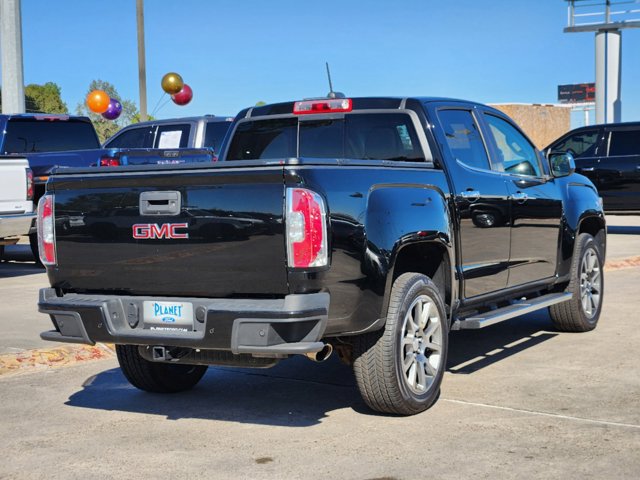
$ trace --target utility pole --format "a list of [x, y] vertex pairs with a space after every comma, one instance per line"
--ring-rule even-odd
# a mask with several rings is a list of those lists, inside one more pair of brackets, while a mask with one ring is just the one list
[[144, 7], [143, 0], [136, 0], [137, 26], [138, 55], [139, 75], [140, 108], [140, 121], [147, 121], [147, 102], [146, 79], [146, 63], [145, 52], [144, 29]]
[[21, 0], [0, 0], [0, 42], [2, 66], [2, 112], [8, 114], [25, 113], [25, 102], [23, 68], [22, 36], [21, 25]]

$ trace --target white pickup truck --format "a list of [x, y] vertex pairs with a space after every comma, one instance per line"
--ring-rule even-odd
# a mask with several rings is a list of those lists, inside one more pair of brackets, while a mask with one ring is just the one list
[[20, 236], [28, 235], [35, 215], [33, 203], [33, 176], [27, 159], [16, 157], [1, 157], [0, 162], [0, 259], [4, 253], [4, 247], [18, 242]]

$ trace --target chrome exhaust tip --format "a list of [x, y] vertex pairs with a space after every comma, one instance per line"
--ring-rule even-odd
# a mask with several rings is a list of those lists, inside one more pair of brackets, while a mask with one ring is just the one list
[[322, 362], [328, 359], [331, 355], [333, 351], [333, 348], [331, 344], [325, 344], [321, 350], [317, 352], [310, 352], [305, 354], [306, 357], [315, 362]]

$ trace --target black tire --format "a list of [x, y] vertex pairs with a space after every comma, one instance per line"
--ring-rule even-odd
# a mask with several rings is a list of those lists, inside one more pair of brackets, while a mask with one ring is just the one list
[[[576, 239], [571, 268], [571, 279], [566, 291], [574, 294], [571, 300], [549, 307], [550, 316], [556, 328], [561, 331], [570, 332], [586, 332], [594, 329], [598, 322], [602, 307], [604, 290], [603, 257], [599, 245], [590, 234], [582, 233]], [[589, 262], [594, 262], [594, 270], [585, 273], [585, 268], [589, 270]], [[597, 305], [593, 304], [597, 295]], [[583, 304], [585, 293], [587, 297]]]
[[40, 258], [39, 255], [39, 247], [37, 233], [32, 233], [30, 234], [29, 235], [29, 240], [30, 246], [34, 259], [37, 264], [41, 264]]
[[[434, 404], [438, 397], [447, 359], [449, 329], [443, 301], [437, 288], [429, 278], [417, 273], [405, 273], [396, 279], [393, 285], [384, 329], [357, 336], [354, 340], [354, 372], [361, 395], [369, 407], [378, 412], [411, 415], [424, 411]], [[428, 318], [421, 327], [418, 323], [413, 335], [409, 335], [411, 321], [418, 313], [416, 304], [429, 305]], [[439, 341], [439, 352], [430, 349], [423, 344], [434, 346]], [[403, 341], [413, 342], [406, 346]], [[433, 328], [432, 334], [427, 333]]]
[[117, 358], [123, 373], [129, 382], [137, 388], [148, 392], [161, 393], [174, 393], [189, 390], [197, 384], [206, 372], [208, 366], [198, 365], [172, 364], [151, 362], [143, 358], [139, 353], [139, 346], [129, 345], [116, 345]]

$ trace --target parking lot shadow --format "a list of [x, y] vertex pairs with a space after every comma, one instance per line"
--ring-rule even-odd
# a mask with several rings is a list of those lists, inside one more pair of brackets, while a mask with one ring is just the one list
[[448, 367], [447, 372], [455, 374], [470, 374], [548, 340], [558, 335], [555, 330], [546, 309], [491, 326], [485, 329], [455, 331], [450, 333]]
[[43, 267], [33, 262], [24, 262], [6, 261], [4, 258], [0, 263], [0, 278], [9, 278], [28, 275], [41, 274], [45, 272]]
[[[332, 411], [348, 407], [362, 414], [377, 415], [366, 407], [358, 392], [351, 368], [341, 363], [335, 355], [326, 362], [318, 364], [301, 357], [290, 358], [269, 369], [251, 369], [211, 367], [201, 382], [191, 391], [175, 394], [153, 394], [140, 391], [130, 385], [118, 368], [104, 371], [86, 380], [81, 390], [73, 394], [66, 403], [70, 406], [111, 411], [122, 411], [163, 416], [171, 420], [192, 418], [254, 424], [295, 427], [304, 427], [318, 424]], [[555, 337], [548, 313], [544, 311], [531, 314], [481, 330], [451, 332], [448, 368], [449, 374], [470, 374]]]
[[198, 385], [191, 391], [175, 394], [154, 394], [140, 391], [131, 386], [118, 368], [107, 370], [85, 381], [82, 390], [72, 395], [66, 404], [70, 406], [111, 411], [121, 411], [163, 416], [171, 420], [191, 418], [253, 424], [294, 427], [305, 427], [317, 424], [332, 411], [344, 408], [365, 408], [357, 390], [351, 369], [334, 357], [319, 365], [300, 357], [289, 359], [268, 370], [212, 367]]
[[17, 245], [10, 245], [5, 247], [3, 256], [0, 262], [0, 278], [8, 278], [36, 274], [44, 273], [44, 267], [34, 262], [33, 256], [29, 245], [19, 244]]

